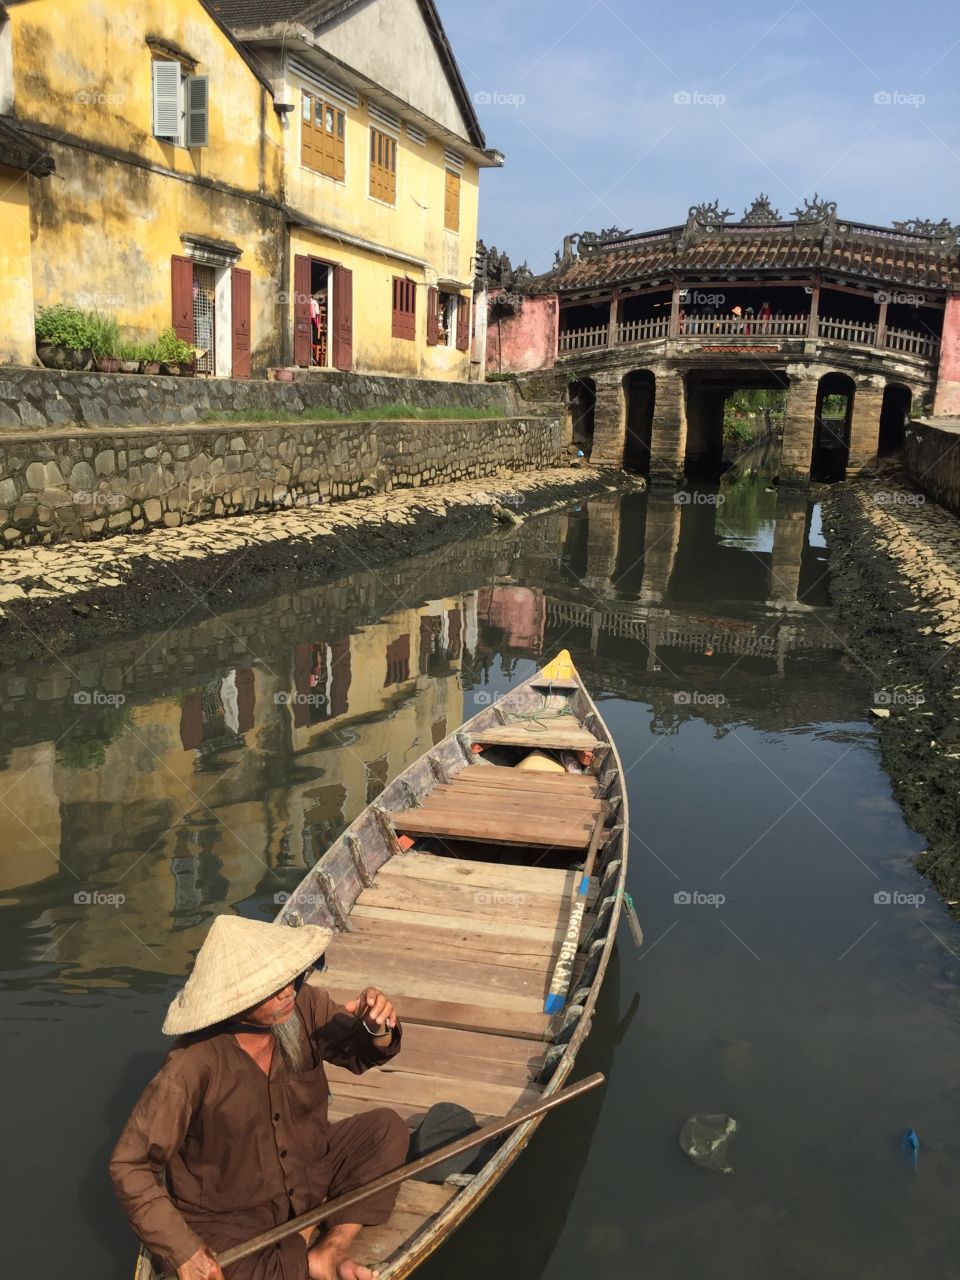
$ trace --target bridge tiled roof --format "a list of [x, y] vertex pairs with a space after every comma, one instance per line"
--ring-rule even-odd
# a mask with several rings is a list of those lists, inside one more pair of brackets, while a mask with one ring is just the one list
[[765, 276], [825, 273], [943, 292], [960, 286], [960, 256], [957, 249], [930, 235], [840, 222], [832, 232], [817, 226], [807, 229], [793, 222], [763, 227], [738, 224], [721, 227], [690, 237], [688, 227], [675, 227], [619, 239], [581, 251], [579, 257], [567, 260], [537, 282], [540, 289], [570, 293], [650, 281], [659, 277], [745, 274]]

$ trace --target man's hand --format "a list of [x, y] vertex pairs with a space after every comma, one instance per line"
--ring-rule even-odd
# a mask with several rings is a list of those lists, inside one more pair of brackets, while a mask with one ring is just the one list
[[224, 1280], [223, 1273], [215, 1255], [207, 1246], [201, 1246], [190, 1258], [177, 1269], [178, 1280]]
[[370, 986], [364, 989], [358, 997], [346, 1003], [345, 1010], [350, 1014], [360, 1016], [369, 1028], [376, 1028], [376, 1036], [382, 1036], [393, 1030], [397, 1023], [397, 1016], [392, 1002], [378, 988]]

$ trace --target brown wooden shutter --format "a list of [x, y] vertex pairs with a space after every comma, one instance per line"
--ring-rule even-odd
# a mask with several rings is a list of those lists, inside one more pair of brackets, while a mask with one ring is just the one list
[[177, 337], [194, 346], [193, 295], [193, 263], [191, 259], [175, 255], [171, 258], [172, 266], [172, 324]]
[[309, 257], [297, 255], [294, 262], [294, 297], [293, 301], [294, 331], [294, 364], [303, 367], [309, 367], [312, 343], [310, 304], [311, 265]]
[[427, 335], [426, 340], [428, 346], [437, 346], [439, 342], [439, 290], [435, 287], [430, 287], [428, 291], [427, 308]]
[[338, 369], [347, 370], [353, 367], [353, 318], [352, 271], [341, 266], [336, 266], [334, 277], [334, 322], [333, 345], [333, 364]]
[[458, 299], [457, 308], [457, 321], [456, 348], [461, 351], [468, 351], [470, 343], [470, 297], [460, 295]]
[[233, 268], [231, 272], [232, 337], [232, 377], [237, 378], [249, 378], [251, 374], [251, 272], [245, 269]]

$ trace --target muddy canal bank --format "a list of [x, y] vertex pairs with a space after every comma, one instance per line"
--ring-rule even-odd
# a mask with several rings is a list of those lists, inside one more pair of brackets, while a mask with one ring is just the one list
[[831, 593], [849, 635], [850, 646], [872, 683], [874, 714], [879, 722], [883, 760], [909, 824], [928, 839], [928, 849], [917, 858], [917, 867], [927, 875], [956, 912], [960, 891], [960, 802], [960, 722], [958, 718], [960, 676], [960, 521], [897, 477], [861, 481], [831, 489], [824, 503], [824, 524], [831, 550]]
[[176, 624], [197, 605], [209, 615], [270, 594], [286, 581], [317, 582], [383, 566], [404, 557], [421, 555], [565, 503], [615, 487], [609, 474], [590, 469], [556, 468], [533, 473], [511, 473], [481, 482], [475, 480], [414, 490], [399, 490], [359, 500], [297, 508], [94, 542], [77, 542], [7, 552], [0, 563], [0, 664], [87, 649], [118, 636]]

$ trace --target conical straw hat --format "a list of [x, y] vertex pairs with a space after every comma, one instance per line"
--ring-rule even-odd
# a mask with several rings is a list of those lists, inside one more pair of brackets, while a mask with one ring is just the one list
[[324, 951], [333, 935], [331, 930], [316, 926], [293, 927], [250, 920], [237, 915], [223, 914], [215, 918], [197, 955], [192, 973], [169, 1007], [162, 1030], [167, 1035], [181, 1035], [202, 1030], [241, 1013], [280, 990], [311, 965]]

